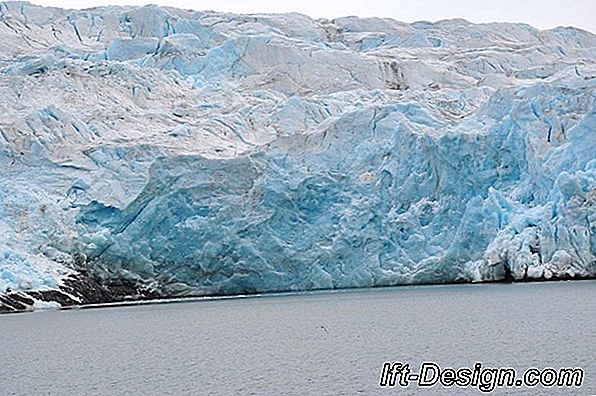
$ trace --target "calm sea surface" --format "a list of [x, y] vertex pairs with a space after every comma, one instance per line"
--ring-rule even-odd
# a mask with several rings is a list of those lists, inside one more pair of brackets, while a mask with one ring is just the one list
[[377, 386], [382, 365], [385, 361], [409, 362], [415, 372], [422, 361], [434, 361], [443, 366], [472, 366], [477, 360], [492, 366], [514, 366], [520, 371], [530, 366], [545, 367], [579, 366], [585, 368], [585, 381], [582, 389], [499, 389], [494, 394], [596, 395], [596, 281], [521, 284], [422, 286], [200, 301], [194, 302], [0, 315], [0, 395], [346, 395], [365, 394], [424, 395], [483, 394], [476, 389], [419, 389], [415, 387], [382, 389]]

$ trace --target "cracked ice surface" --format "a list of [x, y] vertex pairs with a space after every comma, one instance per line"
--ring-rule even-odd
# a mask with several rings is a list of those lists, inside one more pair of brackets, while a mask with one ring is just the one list
[[460, 20], [406, 24], [384, 18], [315, 20], [302, 15], [237, 15], [148, 6], [135, 8], [109, 7], [72, 11], [12, 2], [0, 4], [0, 216], [0, 289], [54, 288], [80, 262], [103, 276], [150, 280], [166, 294], [213, 294], [388, 285], [432, 282], [596, 276], [596, 64], [596, 36], [577, 29], [563, 27], [543, 32], [523, 24], [473, 24]]

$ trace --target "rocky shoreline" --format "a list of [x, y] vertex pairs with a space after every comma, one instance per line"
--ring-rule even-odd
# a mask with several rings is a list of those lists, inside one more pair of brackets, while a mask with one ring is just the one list
[[[110, 304], [129, 303], [133, 304], [144, 302], [149, 303], [153, 300], [169, 300], [176, 301], [181, 300], [181, 296], [164, 295], [151, 286], [143, 283], [120, 279], [107, 282], [84, 271], [70, 276], [64, 280], [63, 284], [59, 289], [15, 291], [0, 293], [0, 314], [29, 312], [49, 307], [59, 309], [69, 309], [91, 305], [100, 306]], [[457, 281], [417, 284], [391, 285], [377, 286], [372, 288], [385, 287], [439, 285], [476, 283], [533, 283], [544, 282], [596, 280], [595, 276], [561, 276], [548, 278], [531, 278], [515, 279], [511, 277], [495, 280], [488, 280], [477, 282], [463, 281]], [[216, 297], [235, 297], [231, 295], [217, 295], [185, 295], [184, 298]], [[257, 293], [260, 295], [264, 294], [283, 293], [285, 291], [278, 291], [267, 293]], [[49, 305], [44, 306], [44, 304], [55, 304], [55, 306]]]
[[59, 304], [61, 308], [65, 308], [93, 304], [101, 304], [115, 302], [148, 300], [163, 297], [147, 285], [126, 280], [112, 281], [107, 283], [83, 271], [65, 278], [59, 289], [41, 290], [15, 291], [0, 293], [0, 313], [10, 313], [32, 311], [44, 303]]

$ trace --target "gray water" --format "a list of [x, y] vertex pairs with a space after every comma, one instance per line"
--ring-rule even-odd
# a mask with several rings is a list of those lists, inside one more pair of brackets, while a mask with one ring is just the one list
[[512, 366], [522, 370], [530, 366], [582, 366], [585, 370], [584, 386], [580, 390], [535, 388], [496, 390], [493, 394], [596, 394], [596, 281], [523, 284], [424, 286], [218, 300], [125, 307], [27, 313], [0, 316], [0, 395], [252, 395], [457, 394], [482, 394], [475, 388], [463, 390], [454, 389], [378, 388], [381, 365], [386, 361], [409, 362], [415, 370], [422, 361], [434, 361], [443, 366], [471, 366], [477, 361], [494, 366]]

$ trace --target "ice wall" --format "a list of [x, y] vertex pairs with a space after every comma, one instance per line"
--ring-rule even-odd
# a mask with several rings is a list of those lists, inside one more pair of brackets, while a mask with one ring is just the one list
[[3, 40], [0, 44], [0, 209], [0, 289], [54, 288], [81, 263], [100, 277], [147, 280], [166, 295], [257, 292], [438, 282], [585, 277], [596, 275], [596, 143], [595, 136], [596, 36], [571, 27], [540, 31], [523, 24], [473, 24], [460, 20], [406, 24], [384, 18], [315, 20], [302, 15], [234, 15], [147, 6], [135, 8], [108, 7], [79, 11], [43, 8], [20, 2], [0, 3]]

